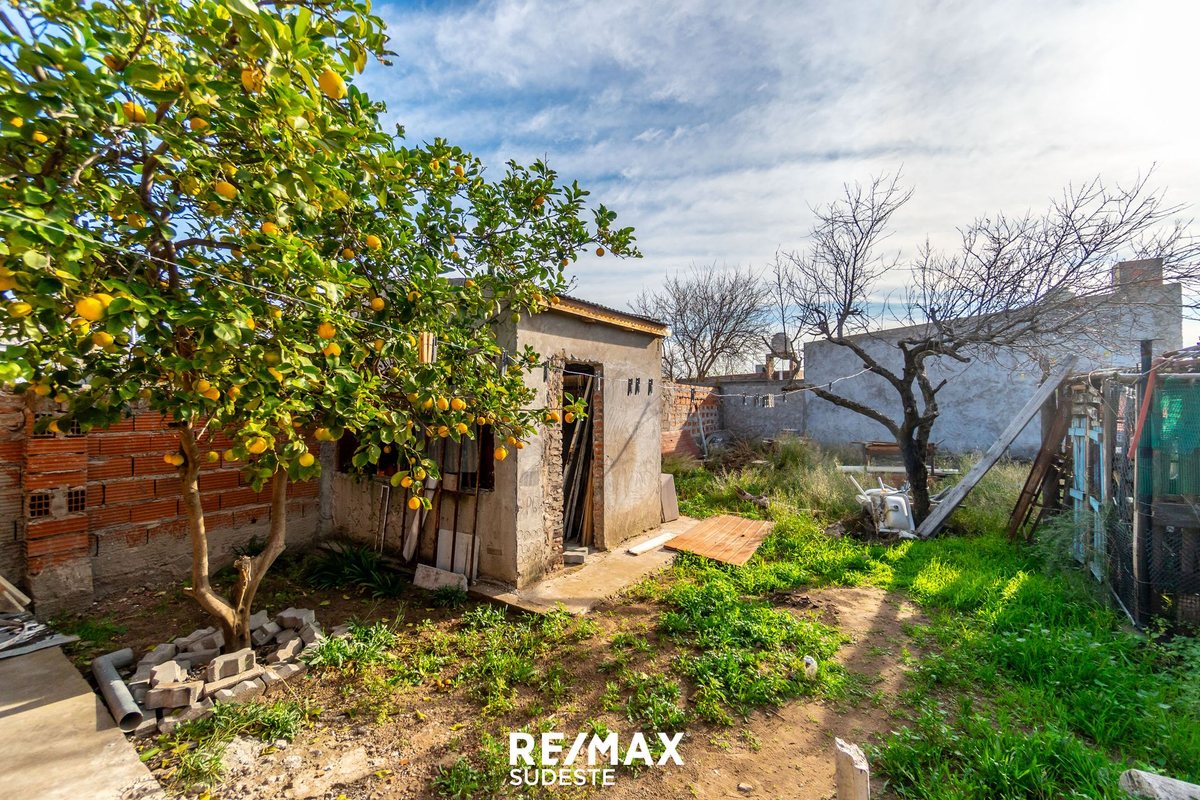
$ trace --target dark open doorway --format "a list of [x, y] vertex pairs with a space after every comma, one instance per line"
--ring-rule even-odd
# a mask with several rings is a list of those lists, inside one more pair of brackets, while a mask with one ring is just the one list
[[563, 417], [563, 481], [564, 545], [591, 546], [594, 537], [594, 520], [592, 511], [594, 504], [594, 482], [592, 478], [595, 421], [591, 401], [597, 378], [594, 366], [569, 362], [565, 367], [563, 382], [563, 394], [584, 400], [586, 414], [568, 421]]

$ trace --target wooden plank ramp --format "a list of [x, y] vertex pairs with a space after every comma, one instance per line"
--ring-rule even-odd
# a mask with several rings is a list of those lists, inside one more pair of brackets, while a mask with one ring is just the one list
[[702, 521], [686, 532], [675, 537], [663, 545], [666, 549], [688, 552], [728, 564], [743, 565], [752, 557], [772, 527], [772, 523], [766, 521], [749, 519], [731, 515], [720, 515]]

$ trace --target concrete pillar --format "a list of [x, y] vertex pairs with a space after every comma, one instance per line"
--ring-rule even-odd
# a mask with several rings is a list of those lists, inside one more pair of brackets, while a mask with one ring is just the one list
[[845, 742], [839, 738], [835, 738], [835, 768], [837, 795], [837, 800], [870, 800], [869, 767], [865, 754], [859, 746]]

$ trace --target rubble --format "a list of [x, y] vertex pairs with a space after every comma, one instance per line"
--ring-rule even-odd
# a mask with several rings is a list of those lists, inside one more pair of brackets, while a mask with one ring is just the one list
[[[172, 733], [181, 723], [201, 718], [210, 713], [216, 703], [242, 703], [261, 696], [274, 686], [306, 673], [308, 665], [299, 658], [314, 648], [327, 636], [311, 609], [289, 608], [273, 617], [264, 609], [249, 617], [252, 646], [230, 653], [221, 653], [225, 637], [214, 627], [202, 628], [148, 650], [124, 680], [134, 700], [144, 713], [144, 721], [129, 733], [138, 737]], [[344, 637], [349, 635], [349, 625], [339, 625], [328, 636]]]

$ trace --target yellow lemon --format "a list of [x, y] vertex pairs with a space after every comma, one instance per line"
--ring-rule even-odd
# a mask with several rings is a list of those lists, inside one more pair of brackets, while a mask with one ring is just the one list
[[341, 353], [341, 348], [336, 342], [332, 342], [323, 348], [322, 352], [327, 356], [332, 357], [338, 357]]
[[376, 338], [373, 343], [373, 347], [376, 352], [380, 352], [384, 349], [385, 345], [385, 340], [380, 338]]
[[455, 411], [463, 411], [466, 407], [465, 401], [460, 398], [455, 397], [450, 402], [450, 408]]
[[365, 241], [368, 248], [374, 250], [379, 250], [382, 246], [382, 242], [378, 236], [372, 234], [367, 236]]
[[267, 449], [268, 443], [263, 437], [256, 437], [249, 442], [247, 446], [248, 453], [257, 454], [261, 454]]
[[483, 416], [478, 416], [476, 419], [476, 424], [480, 426], [487, 424], [487, 419]]
[[229, 399], [236, 400], [240, 393], [240, 387], [235, 385], [229, 388], [226, 393]]
[[317, 328], [317, 335], [323, 339], [332, 339], [336, 334], [336, 327], [331, 323], [326, 321], [319, 324]]
[[114, 343], [114, 337], [106, 331], [97, 331], [92, 334], [91, 340], [97, 347], [106, 347]]
[[217, 463], [220, 459], [220, 455], [217, 451], [213, 450], [207, 452], [206, 456], [206, 460], [210, 463]]
[[421, 500], [417, 497], [410, 497], [407, 503], [407, 507], [412, 510], [415, 510], [421, 507]]
[[145, 123], [147, 118], [144, 108], [139, 104], [129, 101], [122, 103], [122, 108], [125, 118], [132, 123]]
[[311, 467], [315, 462], [315, 457], [310, 453], [306, 452], [301, 455], [298, 460], [299, 464], [303, 467]]
[[269, 367], [268, 372], [278, 381], [282, 381], [284, 376], [279, 370], [273, 367]]
[[15, 318], [23, 318], [29, 316], [32, 312], [33, 308], [29, 303], [18, 301], [9, 304], [7, 308], [9, 315]]
[[449, 435], [450, 429], [446, 425], [442, 425], [437, 428], [437, 433], [439, 437], [444, 438]]
[[403, 476], [400, 482], [400, 485], [405, 488], [410, 487], [413, 483], [413, 479], [409, 476]]
[[273, 236], [279, 233], [280, 229], [276, 223], [269, 221], [261, 223], [260, 229], [261, 233], [269, 236]]
[[314, 435], [316, 439], [324, 441], [333, 440], [327, 427], [319, 427], [314, 430]]
[[92, 296], [102, 304], [103, 308], [107, 309], [114, 299], [111, 295], [104, 293], [97, 293]]
[[421, 408], [426, 410], [431, 408], [434, 402], [432, 398], [427, 398], [421, 403]]
[[436, 402], [438, 410], [443, 412], [447, 410], [450, 406], [449, 402], [446, 397], [438, 396]]
[[574, 421], [575, 415], [571, 412], [566, 412], [564, 416], [564, 420], [566, 423], [570, 423]]
[[43, 383], [34, 384], [33, 390], [35, 394], [40, 397], [48, 396], [52, 391], [50, 385]]
[[423, 468], [418, 467], [413, 473], [414, 479], [419, 481], [424, 480], [427, 474]]
[[214, 183], [214, 189], [218, 195], [227, 200], [232, 200], [237, 196], [238, 192], [237, 188], [232, 184], [226, 181], [222, 180]]
[[219, 400], [221, 396], [220, 391], [214, 387], [201, 393], [203, 397], [211, 401], [215, 402]]
[[21, 128], [24, 124], [24, 120], [18, 116], [13, 116], [9, 121], [10, 125], [17, 128]]
[[342, 249], [341, 254], [344, 259], [350, 259], [355, 256], [355, 252], [351, 247], [347, 247]]
[[98, 321], [104, 315], [104, 306], [102, 302], [94, 296], [90, 296], [79, 299], [76, 303], [74, 308], [76, 315], [90, 322]]
[[602, 247], [598, 247], [595, 252], [596, 256], [600, 257], [604, 256], [605, 252], [604, 248]]
[[241, 82], [245, 90], [251, 94], [255, 94], [262, 91], [264, 83], [264, 74], [262, 70], [252, 66], [243, 68], [241, 72]]
[[199, 393], [203, 393], [211, 388], [211, 383], [205, 379], [198, 379], [193, 385], [194, 390]]
[[34, 131], [31, 136], [32, 139], [35, 143], [42, 144], [46, 143], [49, 139], [47, 135], [41, 131]]
[[238, 461], [237, 455], [233, 449], [227, 449], [222, 455], [224, 461], [232, 463]]
[[544, 417], [546, 422], [552, 423], [556, 423], [560, 421], [559, 413], [556, 411], [550, 410], [552, 411], [547, 411]]
[[468, 425], [462, 422], [460, 422], [455, 425], [455, 430], [460, 434], [466, 434], [469, 429]]
[[205, 130], [209, 127], [208, 121], [200, 117], [194, 117], [189, 119], [188, 123], [190, 130], [197, 132]]
[[318, 78], [318, 83], [323, 93], [332, 100], [339, 100], [345, 97], [347, 93], [346, 85], [342, 77], [337, 72], [327, 67]]
[[383, 311], [386, 306], [386, 302], [383, 298], [376, 296], [371, 299], [370, 303], [371, 309], [377, 312]]
[[517, 445], [517, 440], [514, 436], [510, 435], [506, 437], [507, 444], [512, 445]]
[[51, 421], [47, 427], [47, 431], [54, 433], [60, 433], [61, 431], [57, 421]]
[[497, 447], [494, 451], [494, 459], [497, 461], [501, 461], [505, 460], [508, 456], [508, 450], [503, 447]]

